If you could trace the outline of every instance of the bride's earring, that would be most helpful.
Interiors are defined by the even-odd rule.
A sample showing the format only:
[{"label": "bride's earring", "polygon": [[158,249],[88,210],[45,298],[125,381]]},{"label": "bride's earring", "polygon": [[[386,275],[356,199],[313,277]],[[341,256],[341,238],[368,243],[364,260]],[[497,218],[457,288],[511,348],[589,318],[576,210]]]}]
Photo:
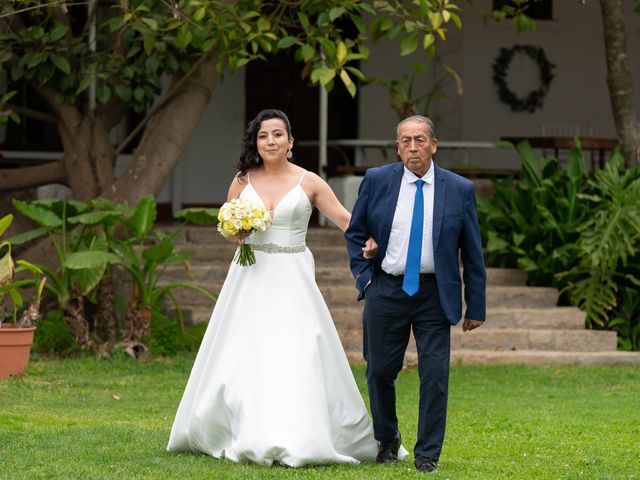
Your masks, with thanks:
[{"label": "bride's earring", "polygon": [[292,156],[292,152],[290,148],[289,150],[288,150],[286,155],[287,159],[291,159],[293,155]]},{"label": "bride's earring", "polygon": [[255,163],[259,163],[260,159],[260,158],[259,154],[256,154],[255,157]]}]

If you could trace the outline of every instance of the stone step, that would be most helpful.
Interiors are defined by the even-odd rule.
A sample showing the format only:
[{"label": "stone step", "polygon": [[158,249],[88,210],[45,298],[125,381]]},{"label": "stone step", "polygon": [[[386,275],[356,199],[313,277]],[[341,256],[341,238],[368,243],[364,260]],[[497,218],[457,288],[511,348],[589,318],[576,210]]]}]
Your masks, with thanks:
[{"label": "stone step", "polygon": [[[471,332],[464,332],[460,329],[456,328],[451,331],[451,350],[479,350],[502,351],[535,350],[575,352],[601,352],[616,351],[617,343],[617,332],[609,331],[583,330],[499,329],[486,329],[480,328]],[[338,330],[345,351],[359,351],[362,347],[362,331],[358,329],[340,330]],[[416,352],[415,341],[411,337],[407,351]]]},{"label": "stone step", "polygon": [[[533,330],[537,329],[558,330],[584,330],[586,314],[575,307],[558,307],[554,308],[532,309],[527,308],[497,309],[487,309],[487,322],[482,326],[483,330],[492,329],[526,329]],[[362,322],[363,304],[359,302],[356,306],[346,307],[335,307],[330,310],[335,325],[338,330],[362,329]],[[185,324],[191,325],[209,320],[213,306],[213,302],[209,303],[204,302],[200,305],[186,305],[182,307]],[[173,307],[168,305],[169,312],[173,312]],[[461,322],[454,328],[461,328]]]},{"label": "stone step", "polygon": [[[557,303],[559,294],[555,288],[541,287],[511,286],[494,285],[487,285],[487,306],[490,308],[546,308],[555,307]],[[347,287],[338,285],[329,287],[321,285],[320,288],[327,304],[331,308],[338,306],[353,306],[355,303],[357,291],[354,287]]]},{"label": "stone step", "polygon": [[[487,365],[518,364],[548,366],[571,365],[595,365],[618,366],[627,365],[640,366],[640,352],[621,352],[616,351],[606,352],[575,352],[532,350],[503,351],[487,350],[469,350],[460,349],[451,351],[451,363],[457,365]],[[350,363],[363,363],[362,353],[358,350],[346,351]],[[417,356],[415,352],[408,352],[405,356],[405,365],[412,366],[417,364]]]},{"label": "stone step", "polygon": [[[547,329],[584,330],[586,314],[577,308],[573,307],[554,307],[537,309],[529,308],[488,308],[487,313],[487,320],[482,329]],[[337,328],[341,329],[362,328],[363,305],[359,304],[355,306],[343,307],[335,307],[331,309],[332,317]],[[459,325],[461,329],[462,321]]]},{"label": "stone step", "polygon": [[[230,262],[229,260],[204,263],[191,261],[190,276],[182,265],[169,265],[163,277],[166,282],[168,279],[186,281],[186,280],[212,282],[223,282],[227,274]],[[316,267],[316,280],[319,285],[333,285],[354,286],[354,281],[348,263],[341,265],[333,265],[327,266],[325,262]],[[487,272],[487,285],[515,285],[526,286],[526,273],[513,269],[495,269],[489,268]]]},{"label": "stone step", "polygon": [[[487,290],[487,304],[489,308],[547,308],[554,307],[557,303],[559,294],[556,289],[546,287],[498,286],[488,285]],[[357,290],[352,286],[327,286],[321,285],[320,289],[329,308],[340,306],[356,306]],[[175,289],[174,294],[178,301],[185,305],[209,304],[209,300],[191,289]],[[219,293],[223,282],[203,282],[197,283],[202,287],[213,293]],[[163,278],[163,283],[169,280]]]}]

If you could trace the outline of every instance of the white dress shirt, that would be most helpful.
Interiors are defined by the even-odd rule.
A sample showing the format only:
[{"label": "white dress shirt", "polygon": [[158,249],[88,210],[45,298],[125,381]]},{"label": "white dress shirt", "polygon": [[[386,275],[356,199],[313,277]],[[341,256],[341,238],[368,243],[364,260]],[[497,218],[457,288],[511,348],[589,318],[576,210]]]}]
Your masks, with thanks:
[{"label": "white dress shirt", "polygon": [[[405,166],[402,179],[388,244],[385,256],[381,264],[382,270],[391,275],[403,275],[405,271],[416,189],[415,183],[419,178]],[[434,165],[433,160],[430,167],[422,179],[426,183],[422,186],[424,205],[424,218],[420,273],[435,273],[435,267],[433,247],[434,174]]]}]

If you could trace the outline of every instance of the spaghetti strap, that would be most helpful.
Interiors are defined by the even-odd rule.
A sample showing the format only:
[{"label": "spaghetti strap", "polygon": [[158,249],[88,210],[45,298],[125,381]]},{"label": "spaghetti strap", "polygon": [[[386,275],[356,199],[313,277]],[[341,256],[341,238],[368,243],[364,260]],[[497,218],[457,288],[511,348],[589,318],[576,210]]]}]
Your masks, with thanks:
[{"label": "spaghetti strap", "polygon": [[306,175],[307,171],[305,170],[300,179],[298,183],[298,185],[302,185],[301,184],[303,180],[305,175]]},{"label": "spaghetti strap", "polygon": [[247,170],[247,180],[249,185],[251,185],[250,174],[249,170],[248,172]]}]

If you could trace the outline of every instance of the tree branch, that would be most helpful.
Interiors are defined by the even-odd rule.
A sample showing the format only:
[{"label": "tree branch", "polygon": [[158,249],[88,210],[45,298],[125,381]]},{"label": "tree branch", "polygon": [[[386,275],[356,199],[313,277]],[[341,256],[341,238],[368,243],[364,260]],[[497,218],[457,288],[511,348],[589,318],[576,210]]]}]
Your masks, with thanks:
[{"label": "tree branch", "polygon": [[210,52],[200,57],[188,72],[169,88],[166,93],[151,109],[143,119],[117,148],[116,151],[116,158],[127,146],[138,134],[147,123],[173,96],[186,82],[193,74],[206,60],[211,58],[213,54]]},{"label": "tree branch", "polygon": [[66,136],[70,138],[73,138],[75,132],[81,123],[82,121],[82,113],[75,107],[65,103],[60,103],[56,101],[58,93],[55,89],[46,86],[36,90],[49,103],[56,113],[60,122],[60,126],[64,128]]},{"label": "tree branch", "polygon": [[22,116],[31,118],[50,123],[57,123],[57,118],[53,115],[48,113],[42,112],[29,108],[15,105],[7,104],[6,106],[10,109],[14,111]]},{"label": "tree branch", "polygon": [[16,190],[34,187],[49,183],[66,183],[66,178],[65,169],[62,161],[54,161],[34,166],[10,169],[0,169],[0,191],[5,191]]}]

